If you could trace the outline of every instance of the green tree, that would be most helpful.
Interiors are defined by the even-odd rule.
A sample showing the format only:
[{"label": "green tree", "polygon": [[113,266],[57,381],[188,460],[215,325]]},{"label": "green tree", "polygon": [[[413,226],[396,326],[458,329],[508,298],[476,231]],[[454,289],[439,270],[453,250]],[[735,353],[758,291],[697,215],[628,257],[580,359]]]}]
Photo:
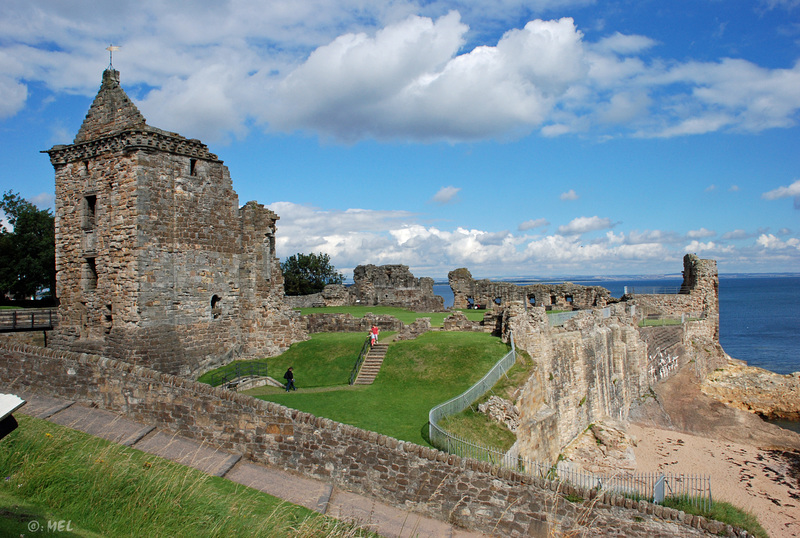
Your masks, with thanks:
[{"label": "green tree", "polygon": [[11,230],[4,228],[0,229],[0,296],[10,296],[16,299],[32,298],[39,292],[49,289],[51,295],[55,295],[55,230],[54,217],[49,210],[41,210],[12,191],[7,191],[0,202],[0,208],[4,213]]},{"label": "green tree", "polygon": [[327,284],[342,284],[344,276],[337,272],[331,262],[328,254],[303,254],[299,253],[286,259],[286,261],[281,263],[281,268],[284,278],[284,288],[286,295],[306,295],[320,292]]}]

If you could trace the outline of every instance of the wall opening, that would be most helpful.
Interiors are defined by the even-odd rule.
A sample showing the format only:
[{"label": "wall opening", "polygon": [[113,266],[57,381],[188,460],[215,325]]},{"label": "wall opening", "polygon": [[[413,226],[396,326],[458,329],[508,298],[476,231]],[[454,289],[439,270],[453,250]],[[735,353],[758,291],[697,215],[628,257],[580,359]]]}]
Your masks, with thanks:
[{"label": "wall opening", "polygon": [[107,304],[105,309],[104,316],[104,330],[105,334],[109,334],[113,326],[112,304]]},{"label": "wall opening", "polygon": [[197,159],[191,158],[190,161],[190,176],[196,176],[197,174],[197,169],[196,167],[197,163]]},{"label": "wall opening", "polygon": [[221,306],[221,298],[216,294],[211,297],[211,311],[212,319],[218,319],[221,315],[222,311]]},{"label": "wall opening", "polygon": [[553,305],[557,304],[557,299],[556,295],[550,295],[551,305]]},{"label": "wall opening", "polygon": [[96,259],[92,257],[93,258],[85,258],[84,269],[84,291],[92,291],[97,288],[98,276],[96,264]]},{"label": "wall opening", "polygon": [[85,195],[83,202],[83,230],[92,230],[95,228],[96,218],[96,209],[97,197],[94,195]]},{"label": "wall opening", "polygon": [[573,303],[573,296],[571,295],[565,295],[565,299],[567,303]]},{"label": "wall opening", "polygon": [[497,297],[494,299],[494,303],[497,305],[501,305],[502,304],[502,300],[501,297]]},{"label": "wall opening", "polygon": [[530,295],[528,298],[528,302],[530,305],[531,306],[536,306],[536,299],[534,295]]},{"label": "wall opening", "polygon": [[467,297],[467,309],[477,309],[477,307],[473,298],[471,297]]}]

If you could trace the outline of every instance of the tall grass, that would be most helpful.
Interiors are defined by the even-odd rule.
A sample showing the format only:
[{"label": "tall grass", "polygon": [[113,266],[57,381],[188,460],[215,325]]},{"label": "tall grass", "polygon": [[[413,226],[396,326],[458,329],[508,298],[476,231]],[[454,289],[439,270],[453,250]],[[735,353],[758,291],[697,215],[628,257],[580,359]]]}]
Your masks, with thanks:
[{"label": "tall grass", "polygon": [[305,508],[287,503],[269,495],[133,449],[119,445],[41,420],[20,415],[18,428],[0,443],[0,536],[29,535],[37,526],[44,533],[49,522],[67,521],[73,532],[58,533],[63,536],[265,536],[358,536],[367,534],[354,526],[321,516]]},{"label": "tall grass", "polygon": [[744,529],[758,538],[769,538],[769,535],[759,522],[755,515],[745,510],[736,507],[729,503],[722,501],[715,501],[709,510],[702,510],[688,499],[668,498],[662,503],[666,506],[692,514],[698,515]]}]

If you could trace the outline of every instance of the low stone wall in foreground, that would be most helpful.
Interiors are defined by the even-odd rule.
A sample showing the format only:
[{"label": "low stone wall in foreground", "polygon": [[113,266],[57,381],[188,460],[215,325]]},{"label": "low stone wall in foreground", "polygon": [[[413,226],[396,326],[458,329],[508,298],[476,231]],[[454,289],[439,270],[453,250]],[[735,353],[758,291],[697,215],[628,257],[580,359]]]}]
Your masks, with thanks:
[{"label": "low stone wall in foreground", "polygon": [[[251,460],[333,483],[342,489],[367,495],[386,503],[470,528],[501,536],[542,536],[571,531],[642,537],[662,537],[702,535],[701,529],[711,533],[734,532],[719,523],[666,508],[592,490],[580,490],[474,460],[464,459],[436,450],[405,442],[236,393],[120,361],[89,355],[25,346],[0,344],[0,379],[5,391],[27,391],[70,399],[120,413],[135,420],[226,450],[238,453]],[[563,494],[581,497],[587,501],[576,503],[565,500]]]}]

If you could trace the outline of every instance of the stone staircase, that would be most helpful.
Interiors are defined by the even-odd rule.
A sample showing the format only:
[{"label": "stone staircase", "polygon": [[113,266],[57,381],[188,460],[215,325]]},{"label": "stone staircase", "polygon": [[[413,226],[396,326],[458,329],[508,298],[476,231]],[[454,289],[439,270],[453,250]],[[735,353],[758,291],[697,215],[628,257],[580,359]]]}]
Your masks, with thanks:
[{"label": "stone staircase", "polygon": [[380,370],[388,349],[388,343],[376,343],[370,350],[364,360],[354,384],[355,385],[368,385],[373,383]]}]

